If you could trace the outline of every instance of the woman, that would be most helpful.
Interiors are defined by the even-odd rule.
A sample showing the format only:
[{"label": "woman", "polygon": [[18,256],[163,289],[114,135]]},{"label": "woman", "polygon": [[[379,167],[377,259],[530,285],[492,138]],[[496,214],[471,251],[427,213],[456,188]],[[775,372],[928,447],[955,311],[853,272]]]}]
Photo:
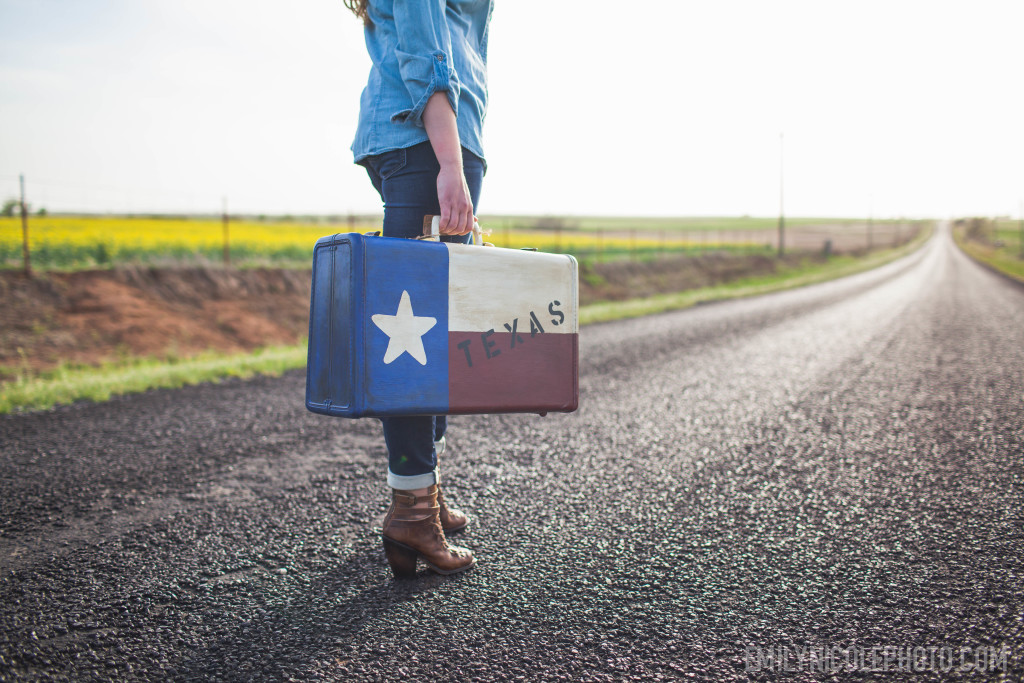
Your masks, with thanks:
[{"label": "woman", "polygon": [[[466,242],[475,222],[475,211],[485,169],[481,139],[482,125],[487,106],[486,67],[487,38],[492,6],[491,0],[345,0],[346,5],[364,21],[366,44],[372,64],[367,86],[362,93],[358,128],[352,148],[356,163],[363,165],[384,202],[383,235],[413,239],[421,233],[424,215],[440,215],[440,231],[444,241]],[[437,456],[445,444],[446,417],[419,416],[382,418],[383,430],[389,456],[388,483],[392,490],[392,502],[384,521],[383,540],[387,559],[396,576],[413,576],[418,556],[434,571],[452,575],[476,564],[471,550],[449,545],[444,534],[464,528],[469,520],[460,512],[447,507],[440,489]]]}]

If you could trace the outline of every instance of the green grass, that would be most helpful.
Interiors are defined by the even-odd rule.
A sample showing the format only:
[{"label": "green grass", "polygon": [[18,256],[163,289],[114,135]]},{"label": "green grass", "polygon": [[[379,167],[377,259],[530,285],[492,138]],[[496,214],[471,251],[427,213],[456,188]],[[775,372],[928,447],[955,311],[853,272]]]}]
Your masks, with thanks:
[{"label": "green grass", "polygon": [[[209,352],[182,360],[132,359],[111,362],[99,367],[63,367],[37,375],[24,372],[0,386],[0,414],[43,409],[80,400],[105,401],[113,395],[141,392],[153,388],[173,388],[231,377],[247,378],[257,374],[277,375],[287,370],[304,367],[306,359],[306,342],[292,346],[270,347],[251,354],[228,354]],[[772,275],[742,280],[717,286],[635,300],[591,304],[580,308],[580,325],[646,315],[689,307],[699,303],[757,295],[807,285],[864,271],[892,261],[918,248],[932,234],[929,228],[922,231],[915,240],[899,248],[875,252],[865,257],[839,256],[822,263],[806,259],[799,265],[781,269]]]},{"label": "green grass", "polygon": [[304,343],[296,346],[269,347],[250,354],[228,354],[208,351],[183,360],[133,359],[109,362],[99,367],[79,367],[65,366],[36,375],[24,373],[0,386],[0,414],[21,411],[45,409],[59,404],[68,404],[78,400],[105,401],[113,395],[135,393],[154,388],[174,388],[232,377],[248,378],[258,374],[278,375],[286,370],[304,366],[306,358],[306,347]]},{"label": "green grass", "polygon": [[[779,218],[746,216],[734,217],[711,216],[703,217],[659,217],[573,216],[546,217],[537,216],[485,215],[480,217],[481,225],[493,230],[499,230],[507,227],[532,229],[543,228],[552,229],[559,228],[569,231],[623,231],[656,232],[664,230],[699,231],[766,231],[777,230]],[[817,226],[848,225],[866,225],[867,219],[815,217],[794,217],[785,219],[786,228],[808,228]],[[910,221],[874,219],[876,224],[905,223]]]},{"label": "green grass", "polygon": [[1018,221],[1003,220],[995,224],[995,228],[985,242],[967,239],[962,228],[953,231],[955,241],[960,248],[972,258],[993,268],[1019,281],[1024,282],[1024,246],[1022,246],[1021,229]]},{"label": "green grass", "polygon": [[933,230],[929,228],[921,231],[915,239],[900,247],[874,252],[864,257],[836,256],[824,262],[816,262],[806,258],[797,266],[780,267],[775,273],[763,276],[738,280],[720,285],[626,301],[596,303],[580,308],[580,325],[634,317],[687,308],[702,303],[759,295],[804,286],[851,275],[884,265],[919,248],[931,235]]}]

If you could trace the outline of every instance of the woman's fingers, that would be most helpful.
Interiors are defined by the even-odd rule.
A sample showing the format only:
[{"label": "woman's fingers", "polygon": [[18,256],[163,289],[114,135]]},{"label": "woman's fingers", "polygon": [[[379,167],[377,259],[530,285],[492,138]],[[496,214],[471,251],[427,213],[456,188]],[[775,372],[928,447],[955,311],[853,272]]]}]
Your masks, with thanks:
[{"label": "woman's fingers", "polygon": [[474,218],[472,202],[466,182],[461,169],[442,167],[437,180],[438,199],[441,211],[439,230],[441,234],[454,234],[461,235],[471,232]]}]

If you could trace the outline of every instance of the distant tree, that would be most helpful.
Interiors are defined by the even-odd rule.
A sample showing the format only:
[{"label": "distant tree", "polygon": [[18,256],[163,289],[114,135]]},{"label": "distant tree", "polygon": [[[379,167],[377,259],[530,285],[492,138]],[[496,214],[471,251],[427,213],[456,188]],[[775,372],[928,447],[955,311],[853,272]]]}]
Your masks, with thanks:
[{"label": "distant tree", "polygon": [[13,217],[16,209],[20,206],[20,202],[15,199],[9,199],[4,201],[0,215],[7,217]]},{"label": "distant tree", "polygon": [[536,219],[534,227],[539,230],[560,230],[566,228],[566,220],[560,217],[550,216],[544,216]]},{"label": "distant tree", "polygon": [[38,216],[42,217],[46,216],[48,212],[47,211],[45,207],[40,207],[37,212]]},{"label": "distant tree", "polygon": [[990,235],[994,235],[994,231],[992,222],[986,218],[980,217],[968,219],[966,233],[968,238],[977,241],[985,243],[989,242]]}]

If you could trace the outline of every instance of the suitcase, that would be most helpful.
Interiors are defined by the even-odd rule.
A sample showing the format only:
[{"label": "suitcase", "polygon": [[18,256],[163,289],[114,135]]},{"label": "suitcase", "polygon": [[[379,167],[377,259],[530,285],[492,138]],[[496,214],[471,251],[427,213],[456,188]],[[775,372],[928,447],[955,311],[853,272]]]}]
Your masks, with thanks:
[{"label": "suitcase", "polygon": [[573,256],[492,247],[384,237],[347,233],[320,238],[314,247],[305,405],[312,412],[345,417],[451,414],[575,411],[578,404],[578,266]]}]

